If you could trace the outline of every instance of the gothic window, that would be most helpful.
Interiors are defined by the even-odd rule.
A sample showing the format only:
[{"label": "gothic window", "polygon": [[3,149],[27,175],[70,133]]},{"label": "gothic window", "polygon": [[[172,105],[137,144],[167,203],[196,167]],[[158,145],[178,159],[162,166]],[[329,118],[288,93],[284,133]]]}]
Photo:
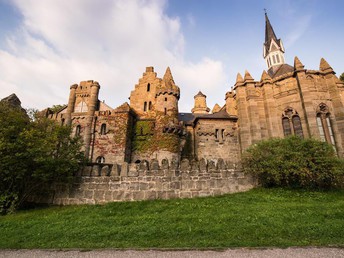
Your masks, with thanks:
[{"label": "gothic window", "polygon": [[96,163],[105,163],[105,158],[102,156],[100,156],[96,158]]},{"label": "gothic window", "polygon": [[147,111],[147,102],[144,102],[144,111]]},{"label": "gothic window", "polygon": [[87,104],[83,101],[80,102],[80,103],[75,106],[74,112],[87,112],[88,110]]},{"label": "gothic window", "polygon": [[150,83],[148,83],[147,86],[147,92],[151,91],[150,90]]},{"label": "gothic window", "polygon": [[101,126],[100,134],[103,135],[107,134],[106,133],[106,125],[104,122]]},{"label": "gothic window", "polygon": [[295,132],[293,133],[301,138],[303,138],[303,133],[301,123],[300,117],[298,115],[294,115],[292,118],[292,122],[294,131]]},{"label": "gothic window", "polygon": [[151,110],[152,108],[152,103],[153,102],[149,101],[148,110]]},{"label": "gothic window", "polygon": [[321,103],[318,107],[317,111],[317,115],[316,119],[319,132],[321,141],[327,142],[333,145],[335,145],[335,141],[330,116],[329,109],[327,105],[323,103]]},{"label": "gothic window", "polygon": [[298,114],[293,108],[289,107],[285,109],[282,115],[282,123],[283,131],[285,136],[294,135],[296,135],[300,137],[301,138],[303,138],[303,133],[301,120]]},{"label": "gothic window", "polygon": [[75,136],[80,136],[81,132],[81,126],[79,125],[77,125],[75,131]]},{"label": "gothic window", "polygon": [[285,117],[282,118],[282,124],[285,137],[286,136],[288,136],[292,134],[291,128],[290,125],[289,118]]}]

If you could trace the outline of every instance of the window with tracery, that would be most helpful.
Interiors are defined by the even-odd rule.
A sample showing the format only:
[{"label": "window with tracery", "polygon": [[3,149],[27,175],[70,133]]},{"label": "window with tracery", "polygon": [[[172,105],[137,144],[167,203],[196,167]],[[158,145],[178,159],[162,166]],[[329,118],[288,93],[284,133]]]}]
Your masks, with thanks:
[{"label": "window with tracery", "polygon": [[294,135],[296,135],[302,138],[303,138],[303,133],[301,120],[299,115],[293,108],[289,107],[285,109],[282,115],[282,123],[283,131],[285,136]]},{"label": "window with tracery", "polygon": [[96,158],[96,163],[105,163],[105,158],[102,156],[100,156]]},{"label": "window with tracery", "polygon": [[328,106],[326,104],[322,103],[318,106],[317,111],[317,115],[316,119],[319,132],[321,141],[331,143],[329,144],[335,145],[335,140],[332,127],[331,118]]}]

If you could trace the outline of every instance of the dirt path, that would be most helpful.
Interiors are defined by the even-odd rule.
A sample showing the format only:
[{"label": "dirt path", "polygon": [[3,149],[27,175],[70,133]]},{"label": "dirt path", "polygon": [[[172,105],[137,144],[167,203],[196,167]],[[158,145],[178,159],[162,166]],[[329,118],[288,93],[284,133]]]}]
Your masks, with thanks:
[{"label": "dirt path", "polygon": [[220,251],[208,251],[188,250],[184,251],[158,250],[136,251],[138,250],[92,250],[88,251],[72,250],[0,250],[0,258],[20,258],[27,257],[34,258],[45,257],[50,258],[54,257],[97,258],[113,257],[124,258],[181,258],[185,257],[188,258],[207,258],[211,257],[228,258],[272,258],[281,257],[286,258],[290,257],[291,258],[339,258],[344,257],[344,248],[313,248],[298,248],[276,249],[249,249],[245,248],[231,249]]}]

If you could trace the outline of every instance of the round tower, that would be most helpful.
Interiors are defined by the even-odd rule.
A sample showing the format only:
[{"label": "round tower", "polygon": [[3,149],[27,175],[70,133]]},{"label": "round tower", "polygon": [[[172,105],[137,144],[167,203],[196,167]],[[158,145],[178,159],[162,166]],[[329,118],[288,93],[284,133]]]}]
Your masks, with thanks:
[{"label": "round tower", "polygon": [[77,84],[74,84],[70,86],[70,93],[68,103],[66,115],[66,123],[67,125],[71,125],[71,116],[72,112],[74,112],[75,103],[76,99],[76,90],[78,86]]},{"label": "round tower", "polygon": [[178,103],[180,96],[180,91],[179,87],[175,84],[169,67],[168,67],[163,78],[160,86],[157,90],[156,97],[156,106],[155,108],[157,115],[160,115],[166,118],[164,122],[174,123],[178,123]]},{"label": "round tower", "polygon": [[206,114],[209,113],[210,109],[210,108],[207,107],[206,100],[206,95],[204,95],[200,90],[194,97],[195,100],[194,107],[191,111],[192,111],[192,113]]},{"label": "round tower", "polygon": [[179,87],[175,84],[169,67],[168,67],[162,80],[160,87],[158,87],[156,95],[156,104],[155,109],[156,115],[156,119],[155,136],[157,141],[159,152],[161,156],[160,159],[167,158],[171,160],[175,158],[179,158],[180,139],[179,136],[182,131],[179,125],[178,116],[178,103],[180,96],[180,91]]}]

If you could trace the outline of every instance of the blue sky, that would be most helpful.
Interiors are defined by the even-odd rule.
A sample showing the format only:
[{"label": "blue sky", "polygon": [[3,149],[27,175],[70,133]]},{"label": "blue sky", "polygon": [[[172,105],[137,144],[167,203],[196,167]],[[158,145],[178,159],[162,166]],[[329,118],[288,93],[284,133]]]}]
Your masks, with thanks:
[{"label": "blue sky", "polygon": [[307,69],[318,69],[321,57],[324,57],[339,75],[344,71],[344,37],[342,32],[344,21],[343,15],[344,1],[338,0],[283,0],[158,0],[154,1],[144,0],[71,0],[67,1],[47,0],[0,0],[0,75],[1,98],[15,92],[21,100],[24,107],[42,109],[46,107],[67,102],[70,85],[91,79],[99,81],[101,87],[100,98],[112,107],[116,107],[127,101],[131,91],[144,71],[146,66],[154,66],[158,76],[162,77],[167,66],[170,66],[175,82],[181,88],[180,111],[189,112],[193,105],[193,96],[200,90],[207,95],[207,105],[211,108],[217,103],[223,106],[225,93],[234,85],[237,72],[244,74],[245,70],[249,71],[255,80],[259,80],[265,65],[262,55],[265,29],[264,8],[266,8],[277,37],[281,38],[286,49],[286,62],[292,65],[294,57],[298,56]]}]

